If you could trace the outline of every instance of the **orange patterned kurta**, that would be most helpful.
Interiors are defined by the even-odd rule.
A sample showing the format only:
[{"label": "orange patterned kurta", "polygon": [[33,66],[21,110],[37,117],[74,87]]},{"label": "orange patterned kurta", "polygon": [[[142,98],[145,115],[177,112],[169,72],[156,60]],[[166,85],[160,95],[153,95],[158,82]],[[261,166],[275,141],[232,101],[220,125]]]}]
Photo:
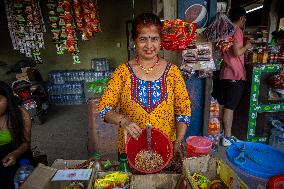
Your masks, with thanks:
[{"label": "orange patterned kurta", "polygon": [[[145,107],[135,96],[135,92],[137,85],[137,79],[139,80],[134,73],[128,63],[126,64],[121,64],[114,72],[109,82],[106,90],[102,96],[98,107],[100,112],[109,107],[115,109],[119,104],[120,106],[119,113],[129,118],[142,128],[145,128],[146,124],[151,123],[152,127],[158,129],[164,133],[173,141],[176,139],[176,116],[180,115],[190,117],[191,113],[189,96],[188,95],[185,84],[179,69],[176,65],[168,63],[166,70],[159,80],[165,84],[161,88],[165,95],[154,105],[149,108]],[[124,138],[123,129],[119,127],[118,136],[118,149],[120,153],[124,152],[125,145],[124,144]],[[150,99],[152,94],[148,94]]]}]

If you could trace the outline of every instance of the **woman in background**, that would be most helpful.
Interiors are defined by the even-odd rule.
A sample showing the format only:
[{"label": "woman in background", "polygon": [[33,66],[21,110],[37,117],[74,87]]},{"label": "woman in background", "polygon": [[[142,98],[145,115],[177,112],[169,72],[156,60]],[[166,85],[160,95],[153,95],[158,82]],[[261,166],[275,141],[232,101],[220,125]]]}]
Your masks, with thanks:
[{"label": "woman in background", "polygon": [[28,113],[25,109],[18,106],[12,90],[9,85],[2,81],[0,81],[0,189],[10,189],[14,188],[14,181],[13,181],[16,170],[19,168],[19,160],[24,158],[28,159],[32,158],[32,154],[30,149],[31,137],[31,121],[30,117]]}]

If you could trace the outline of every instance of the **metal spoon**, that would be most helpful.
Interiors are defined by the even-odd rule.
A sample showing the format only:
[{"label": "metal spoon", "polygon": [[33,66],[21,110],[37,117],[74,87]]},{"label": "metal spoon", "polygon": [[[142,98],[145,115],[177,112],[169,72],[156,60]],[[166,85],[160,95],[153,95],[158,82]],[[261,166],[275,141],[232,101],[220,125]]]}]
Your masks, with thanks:
[{"label": "metal spoon", "polygon": [[150,157],[151,157],[152,152],[151,141],[151,124],[147,123],[146,126],[146,130],[147,144],[147,149],[149,153]]}]

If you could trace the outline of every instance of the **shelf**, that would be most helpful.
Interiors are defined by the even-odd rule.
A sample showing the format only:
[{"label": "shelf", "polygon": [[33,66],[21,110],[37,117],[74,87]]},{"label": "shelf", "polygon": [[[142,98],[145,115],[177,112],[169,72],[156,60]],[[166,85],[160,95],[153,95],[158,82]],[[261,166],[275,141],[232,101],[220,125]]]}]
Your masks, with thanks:
[{"label": "shelf", "polygon": [[284,64],[284,62],[280,62],[270,63],[252,63],[248,61],[247,62],[246,60],[245,65],[258,66],[269,66],[280,65]]},{"label": "shelf", "polygon": [[267,42],[251,42],[251,44],[263,44],[268,45]]},{"label": "shelf", "polygon": [[[233,131],[240,139],[245,140],[257,142],[268,142],[268,135],[270,130],[266,125],[265,116],[270,115],[284,115],[284,99],[282,100],[277,99],[273,100],[269,99],[269,92],[271,89],[267,81],[268,78],[275,73],[280,69],[281,65],[280,63],[276,64],[245,64],[246,71],[247,75],[247,83],[245,87],[245,91],[240,103],[239,107],[235,110],[235,114],[233,124]],[[245,131],[245,133],[242,132]]]}]

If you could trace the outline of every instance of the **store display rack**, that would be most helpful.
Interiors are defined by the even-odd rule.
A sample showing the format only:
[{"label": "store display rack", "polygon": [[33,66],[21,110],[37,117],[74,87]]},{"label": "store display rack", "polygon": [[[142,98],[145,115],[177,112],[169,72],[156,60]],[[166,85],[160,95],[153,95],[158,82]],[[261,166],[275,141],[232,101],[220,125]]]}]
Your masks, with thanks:
[{"label": "store display rack", "polygon": [[255,66],[253,70],[250,100],[249,118],[248,125],[248,130],[247,137],[248,141],[268,142],[267,141],[268,137],[259,137],[255,136],[256,124],[257,124],[256,120],[259,113],[271,112],[275,113],[279,112],[284,111],[284,101],[277,103],[261,104],[259,101],[260,87],[261,83],[260,82],[260,78],[262,73],[267,73],[276,72],[280,70],[281,64],[268,64],[266,65],[259,65]]},{"label": "store display rack", "polygon": [[238,108],[235,111],[234,115],[233,129],[233,133],[241,139],[254,142],[258,142],[267,143],[268,141],[270,129],[267,125],[266,119],[267,115],[279,115],[284,113],[284,99],[272,100],[268,99],[270,88],[267,81],[269,77],[280,70],[280,69],[283,64],[279,63],[271,64],[249,64],[251,63],[245,65],[247,74],[247,83],[245,89],[245,91]]}]

